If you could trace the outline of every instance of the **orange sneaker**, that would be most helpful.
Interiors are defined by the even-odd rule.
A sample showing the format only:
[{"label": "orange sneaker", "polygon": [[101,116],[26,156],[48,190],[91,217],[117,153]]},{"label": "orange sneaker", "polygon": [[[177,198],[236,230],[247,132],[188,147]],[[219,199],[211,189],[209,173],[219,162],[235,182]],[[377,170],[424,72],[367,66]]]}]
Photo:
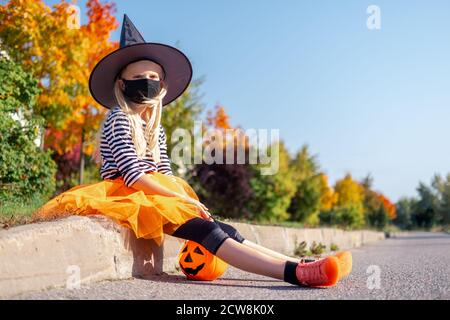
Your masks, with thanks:
[{"label": "orange sneaker", "polygon": [[314,287],[327,287],[334,286],[339,279],[340,270],[339,269],[339,261],[337,257],[331,256],[313,262],[303,263],[298,263],[296,270],[296,274],[297,278],[301,285],[309,286]]},{"label": "orange sneaker", "polygon": [[[346,277],[351,273],[352,269],[352,257],[351,252],[347,251],[340,251],[342,252],[337,252],[334,256],[338,258],[339,263],[340,273],[339,280],[340,280]],[[318,260],[305,258],[300,260],[301,263],[310,263]]]},{"label": "orange sneaker", "polygon": [[352,269],[352,254],[348,251],[340,251],[342,252],[338,252],[334,255],[337,257],[339,261],[340,271],[340,276],[339,280],[346,277],[351,273]]}]

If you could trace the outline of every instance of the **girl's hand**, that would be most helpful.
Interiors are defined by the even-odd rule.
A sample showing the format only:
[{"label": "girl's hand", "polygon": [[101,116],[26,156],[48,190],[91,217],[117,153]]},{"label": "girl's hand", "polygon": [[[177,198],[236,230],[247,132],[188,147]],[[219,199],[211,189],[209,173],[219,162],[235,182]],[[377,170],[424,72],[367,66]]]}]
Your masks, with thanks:
[{"label": "girl's hand", "polygon": [[210,221],[214,221],[214,220],[209,212],[207,207],[199,201],[195,199],[188,197],[183,197],[184,200],[195,205],[199,208],[201,216],[205,219]]}]

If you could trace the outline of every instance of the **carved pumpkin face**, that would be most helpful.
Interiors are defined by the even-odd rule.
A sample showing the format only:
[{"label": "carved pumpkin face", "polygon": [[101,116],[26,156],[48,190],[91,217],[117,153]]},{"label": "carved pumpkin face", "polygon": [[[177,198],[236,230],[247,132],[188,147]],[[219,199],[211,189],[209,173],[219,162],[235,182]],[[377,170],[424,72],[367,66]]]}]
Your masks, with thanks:
[{"label": "carved pumpkin face", "polygon": [[211,253],[198,243],[189,240],[184,243],[179,255],[179,264],[183,273],[187,276],[188,279],[209,281],[214,280],[221,276],[226,271],[228,264]]}]

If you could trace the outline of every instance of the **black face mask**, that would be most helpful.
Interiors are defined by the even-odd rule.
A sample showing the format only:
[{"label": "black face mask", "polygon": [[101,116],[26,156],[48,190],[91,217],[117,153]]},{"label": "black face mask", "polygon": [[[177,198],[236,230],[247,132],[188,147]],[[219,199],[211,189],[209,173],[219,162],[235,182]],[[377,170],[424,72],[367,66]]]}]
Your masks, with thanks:
[{"label": "black face mask", "polygon": [[124,91],[124,95],[132,101],[136,103],[141,103],[147,99],[153,98],[159,94],[161,88],[160,85],[160,80],[153,80],[145,78],[143,79],[131,80],[121,79],[124,83],[125,87]]}]

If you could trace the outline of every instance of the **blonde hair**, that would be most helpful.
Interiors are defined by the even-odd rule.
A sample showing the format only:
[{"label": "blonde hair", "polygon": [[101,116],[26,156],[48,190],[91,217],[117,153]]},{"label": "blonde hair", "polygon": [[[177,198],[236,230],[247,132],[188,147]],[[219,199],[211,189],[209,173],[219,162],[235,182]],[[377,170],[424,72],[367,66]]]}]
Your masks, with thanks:
[{"label": "blonde hair", "polygon": [[[114,87],[114,93],[117,102],[120,108],[127,116],[130,121],[131,132],[130,132],[138,157],[142,159],[146,154],[148,150],[154,161],[160,162],[160,152],[158,140],[159,138],[159,127],[161,122],[162,104],[162,100],[167,93],[167,86],[162,84],[161,90],[155,98],[145,100],[142,104],[146,104],[145,109],[143,112],[146,123],[145,133],[142,127],[142,122],[143,120],[140,114],[135,110],[124,96],[119,84],[117,78]],[[96,136],[96,149],[93,156],[94,160],[98,165],[102,164],[100,149],[101,136],[107,116],[104,119]],[[115,118],[112,124],[112,131],[114,135]]]}]

